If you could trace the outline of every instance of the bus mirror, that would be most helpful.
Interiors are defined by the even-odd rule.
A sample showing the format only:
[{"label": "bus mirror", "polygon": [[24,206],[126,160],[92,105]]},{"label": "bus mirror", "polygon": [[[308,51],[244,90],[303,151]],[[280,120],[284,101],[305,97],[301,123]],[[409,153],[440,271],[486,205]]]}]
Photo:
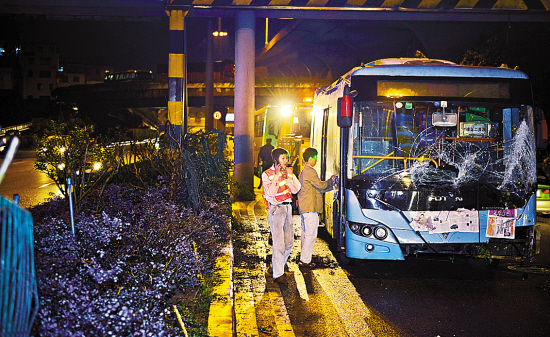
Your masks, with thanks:
[{"label": "bus mirror", "polygon": [[457,124],[457,114],[455,113],[447,113],[443,112],[436,112],[432,114],[432,125],[436,126],[437,127],[455,127]]},{"label": "bus mirror", "polygon": [[548,141],[548,128],[547,123],[544,117],[544,111],[543,113],[541,109],[539,118],[537,122],[536,139],[536,145],[537,149],[541,149],[542,150],[546,149]]},{"label": "bus mirror", "polygon": [[342,98],[338,98],[337,109],[337,125],[342,128],[346,128],[351,127],[352,123],[352,98],[349,86],[345,86]]}]

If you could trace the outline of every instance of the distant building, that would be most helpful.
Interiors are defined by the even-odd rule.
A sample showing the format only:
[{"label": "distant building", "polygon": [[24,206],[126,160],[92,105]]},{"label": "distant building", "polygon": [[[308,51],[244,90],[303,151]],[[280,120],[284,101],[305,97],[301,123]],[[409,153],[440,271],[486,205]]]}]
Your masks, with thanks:
[{"label": "distant building", "polygon": [[0,90],[12,90],[14,89],[14,85],[13,70],[11,67],[0,67]]},{"label": "distant building", "polygon": [[59,69],[57,74],[58,78],[58,87],[64,87],[73,85],[92,84],[103,83],[105,74],[110,72],[113,68],[103,65],[94,65],[71,63],[64,63]]},{"label": "distant building", "polygon": [[22,96],[26,99],[50,97],[52,92],[57,86],[57,73],[60,63],[60,54],[54,45],[31,45],[22,47],[21,59],[23,82]]}]

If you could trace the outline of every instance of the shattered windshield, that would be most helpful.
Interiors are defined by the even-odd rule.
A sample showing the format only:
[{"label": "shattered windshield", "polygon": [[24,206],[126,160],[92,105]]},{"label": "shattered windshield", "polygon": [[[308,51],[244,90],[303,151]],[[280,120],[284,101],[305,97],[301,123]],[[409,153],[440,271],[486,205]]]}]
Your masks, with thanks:
[{"label": "shattered windshield", "polygon": [[531,191],[536,180],[536,164],[533,134],[532,110],[530,106],[480,102],[438,101],[410,101],[394,99],[381,102],[356,102],[354,107],[353,142],[353,169],[352,180],[366,181],[371,189],[417,190],[436,189],[457,190],[474,185],[482,185],[498,191],[523,195]]}]

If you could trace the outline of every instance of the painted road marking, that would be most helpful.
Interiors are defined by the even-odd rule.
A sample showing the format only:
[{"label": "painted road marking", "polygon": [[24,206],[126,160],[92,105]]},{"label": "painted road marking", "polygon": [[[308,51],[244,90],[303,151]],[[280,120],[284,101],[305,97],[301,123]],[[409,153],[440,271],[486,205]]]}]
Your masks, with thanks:
[{"label": "painted road marking", "polygon": [[[241,337],[259,336],[257,324],[256,312],[254,295],[250,272],[250,268],[234,267],[233,266],[234,294],[234,302],[235,324],[236,336]],[[239,202],[233,204],[233,212],[240,222],[248,221],[249,217],[247,206],[243,203]]]},{"label": "painted road marking", "polygon": [[233,296],[231,268],[232,262],[232,249],[231,245],[229,245],[223,249],[223,255],[217,258],[216,263],[216,272],[220,278],[221,282],[213,288],[213,294],[215,298],[210,305],[208,323],[208,335],[214,337],[228,337],[233,336]]},{"label": "painted road marking", "polygon": [[[343,269],[339,265],[334,268],[314,269],[313,274],[330,300],[333,306],[336,310],[349,336],[375,336],[366,323],[366,319],[371,317],[371,313],[362,300]],[[324,255],[332,261],[336,260],[323,240],[317,240],[315,247],[315,251],[322,251]]]},{"label": "painted road marking", "polygon": [[47,183],[40,186],[37,188],[43,188],[48,186],[54,184],[54,182],[49,182],[51,183]]},{"label": "painted road marking", "polygon": [[274,315],[276,327],[278,333],[277,336],[280,337],[294,337],[295,335],[290,320],[279,286],[275,284],[271,283],[267,287],[268,292],[270,297],[272,310]]},{"label": "painted road marking", "polygon": [[307,289],[303,275],[300,270],[297,264],[295,263],[289,263],[289,270],[293,272],[298,292],[301,298],[306,301],[309,301],[309,297]]},{"label": "painted road marking", "polygon": [[258,203],[258,200],[257,200],[250,202],[247,206],[247,212],[250,221],[257,222],[257,221],[254,209],[256,204]]},{"label": "painted road marking", "polygon": [[236,322],[236,336],[248,337],[255,336],[259,336],[256,316],[254,294],[253,292],[251,279],[248,275],[248,268],[234,268],[235,278],[239,280],[239,287],[235,289],[235,305],[234,309]]}]

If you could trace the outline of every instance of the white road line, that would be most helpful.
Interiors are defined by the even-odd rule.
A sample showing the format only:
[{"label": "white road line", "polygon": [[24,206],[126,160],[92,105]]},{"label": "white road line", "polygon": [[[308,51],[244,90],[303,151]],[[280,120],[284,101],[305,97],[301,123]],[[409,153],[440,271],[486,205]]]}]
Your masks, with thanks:
[{"label": "white road line", "polygon": [[250,220],[256,222],[257,222],[257,219],[255,213],[254,208],[256,204],[257,202],[258,204],[258,200],[255,200],[251,202],[247,205],[247,212]]},{"label": "white road line", "polygon": [[[336,268],[314,269],[313,274],[332,303],[346,329],[348,336],[375,336],[369,328],[366,322],[366,318],[370,318],[371,314],[344,271],[341,267],[337,266]],[[329,259],[335,260],[326,243],[318,240],[315,246],[316,251],[322,250]]]},{"label": "white road line", "polygon": [[307,289],[303,275],[299,269],[298,265],[295,263],[289,263],[289,270],[293,272],[299,294],[302,299],[306,301],[309,301],[309,296],[307,290]]},{"label": "white road line", "polygon": [[[236,325],[236,335],[244,337],[259,336],[255,308],[254,294],[252,291],[252,285],[249,277],[242,277],[236,276],[242,284],[242,287],[234,288],[235,292],[234,302],[235,304],[234,308]],[[238,274],[246,274],[248,270],[244,270],[233,270]]]},{"label": "white road line", "polygon": [[275,321],[276,326],[278,334],[276,335],[279,337],[295,337],[295,335],[290,320],[280,289],[277,284],[272,287],[273,288],[269,287],[268,290],[273,310]]},{"label": "white road line", "polygon": [[47,183],[40,186],[37,188],[43,188],[48,186],[54,184],[54,182],[49,182],[51,183]]}]

